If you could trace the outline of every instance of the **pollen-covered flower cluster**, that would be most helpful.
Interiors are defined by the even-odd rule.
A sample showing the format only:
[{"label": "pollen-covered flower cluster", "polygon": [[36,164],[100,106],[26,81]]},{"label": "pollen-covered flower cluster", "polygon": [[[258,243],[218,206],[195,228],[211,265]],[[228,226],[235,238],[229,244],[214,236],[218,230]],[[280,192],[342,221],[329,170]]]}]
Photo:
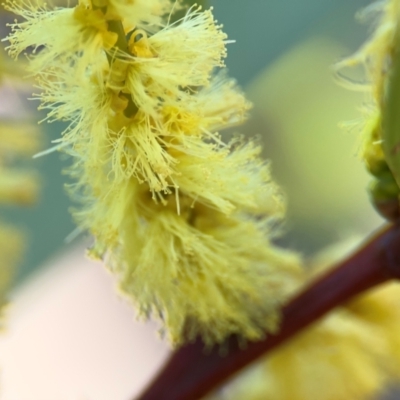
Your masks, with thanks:
[{"label": "pollen-covered flower cluster", "polygon": [[260,145],[237,137],[225,144],[218,131],[235,126],[244,120],[250,106],[236,86],[220,69],[224,66],[227,38],[213,17],[211,10],[204,11],[194,5],[182,20],[173,22],[173,12],[181,6],[166,0],[82,0],[74,8],[54,8],[30,2],[6,3],[9,9],[24,18],[11,26],[9,53],[15,57],[27,49],[32,73],[37,77],[41,107],[49,110],[47,120],[68,120],[69,125],[55,146],[74,157],[69,173],[75,181],[68,188],[74,199],[82,204],[73,213],[81,229],[90,231],[96,240],[90,255],[103,259],[116,276],[122,292],[136,303],[143,316],[154,314],[160,317],[172,342],[177,343],[200,334],[208,342],[220,341],[229,334],[236,333],[252,339],[261,337],[266,330],[276,330],[280,305],[291,286],[291,277],[298,264],[297,257],[276,248],[270,242],[270,227],[284,214],[281,193],[271,181],[268,165],[259,158]]}]

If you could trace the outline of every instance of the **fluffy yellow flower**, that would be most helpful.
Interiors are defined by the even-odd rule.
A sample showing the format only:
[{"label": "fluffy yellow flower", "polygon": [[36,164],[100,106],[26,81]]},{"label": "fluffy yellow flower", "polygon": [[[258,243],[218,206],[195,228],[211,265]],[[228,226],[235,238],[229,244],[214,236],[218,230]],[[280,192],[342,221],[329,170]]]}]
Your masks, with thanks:
[{"label": "fluffy yellow flower", "polygon": [[[141,312],[146,315],[155,310],[163,316],[169,329],[169,336],[175,344],[181,340],[182,332],[186,329],[185,338],[190,339],[199,332],[209,341],[222,341],[228,332],[241,334],[252,339],[262,337],[264,329],[272,329],[276,326],[278,315],[276,311],[290,287],[290,276],[287,272],[296,265],[297,258],[273,248],[266,238],[270,230],[268,220],[253,221],[242,215],[227,217],[222,213],[204,206],[198,202],[194,205],[192,199],[180,195],[180,216],[176,211],[175,200],[172,196],[168,205],[158,205],[148,201],[148,193],[133,195],[138,199],[134,205],[134,197],[130,203],[133,209],[123,222],[119,232],[119,240],[130,241],[131,245],[120,248],[122,253],[110,267],[118,274],[122,292],[133,297],[138,304]],[[189,319],[191,325],[185,326]]]},{"label": "fluffy yellow flower", "polygon": [[268,165],[259,159],[260,146],[237,137],[224,144],[218,131],[240,124],[245,118],[250,105],[231,79],[214,71],[223,67],[227,38],[215,21],[210,10],[202,11],[200,7],[192,7],[180,21],[170,22],[172,12],[180,7],[164,0],[109,1],[81,2],[74,8],[49,10],[44,7],[7,3],[10,9],[25,18],[25,22],[13,23],[9,51],[15,57],[29,46],[38,50],[30,55],[32,72],[37,75],[41,108],[49,109],[47,120],[65,120],[71,122],[54,148],[62,149],[75,159],[68,172],[75,181],[68,186],[72,196],[83,205],[73,212],[79,226],[93,234],[96,242],[90,252],[95,257],[105,259],[108,266],[115,274],[122,292],[136,303],[142,315],[154,314],[164,320],[166,333],[175,344],[201,333],[208,343],[222,340],[233,332],[252,339],[262,337],[266,329],[272,331],[277,328],[280,307],[293,283],[292,275],[298,270],[298,258],[273,246],[270,241],[271,226],[283,215],[284,206],[280,192],[271,181]]}]

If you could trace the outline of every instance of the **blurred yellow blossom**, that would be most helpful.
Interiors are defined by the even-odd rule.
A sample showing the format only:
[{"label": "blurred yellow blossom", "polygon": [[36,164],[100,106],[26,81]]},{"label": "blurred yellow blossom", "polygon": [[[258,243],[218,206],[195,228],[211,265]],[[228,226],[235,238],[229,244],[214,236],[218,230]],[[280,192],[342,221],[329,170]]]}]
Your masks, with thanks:
[{"label": "blurred yellow blossom", "polygon": [[[25,167],[16,167],[13,164],[22,157],[27,157],[32,156],[39,147],[40,139],[36,128],[28,122],[19,122],[13,119],[0,121],[0,204],[30,205],[37,200],[39,187],[37,174]],[[22,258],[25,242],[24,234],[18,229],[8,224],[0,223],[0,305],[1,311],[7,302],[6,297],[14,272],[15,268]]]},{"label": "blurred yellow blossom", "polygon": [[21,231],[12,226],[1,223],[0,226],[0,301],[0,329],[4,328],[4,315],[5,307],[8,303],[7,294],[10,288],[11,283],[17,264],[21,261],[24,248],[24,236]]},{"label": "blurred yellow blossom", "polygon": [[[398,380],[400,376],[400,310],[398,303],[400,292],[400,283],[392,282],[360,296],[333,311],[248,368],[224,387],[206,399],[212,400],[222,399],[237,400],[241,399],[256,400],[266,399],[273,400],[342,400],[355,399],[360,400],[374,398],[385,386]],[[306,277],[306,281],[313,280],[331,264],[333,260],[341,257],[344,251],[354,246],[355,239],[328,248],[315,258],[314,265]],[[304,278],[298,281],[299,285]]]},{"label": "blurred yellow blossom", "polygon": [[[38,130],[27,115],[21,115],[17,117],[16,113],[7,114],[2,107],[0,119],[0,205],[15,205],[22,206],[31,205],[36,202],[39,192],[39,180],[36,172],[26,166],[23,160],[32,157],[38,150],[41,142]],[[26,238],[21,229],[0,220],[0,327],[3,328],[4,309],[7,302],[7,293],[10,289],[16,268],[23,258]],[[1,44],[0,49],[0,84],[3,88],[12,83],[13,88],[22,82],[21,76],[26,73],[23,62],[19,63],[12,62]],[[1,106],[10,101],[5,92],[0,94]],[[26,88],[26,82],[21,85]]]}]

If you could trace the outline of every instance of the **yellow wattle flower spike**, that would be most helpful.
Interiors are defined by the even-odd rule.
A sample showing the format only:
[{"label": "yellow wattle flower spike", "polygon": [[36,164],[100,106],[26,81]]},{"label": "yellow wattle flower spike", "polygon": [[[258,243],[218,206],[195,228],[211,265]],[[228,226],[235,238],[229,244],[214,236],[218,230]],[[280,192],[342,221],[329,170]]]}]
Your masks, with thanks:
[{"label": "yellow wattle flower spike", "polygon": [[67,189],[79,203],[73,214],[81,229],[90,231],[96,241],[89,253],[94,257],[101,258],[115,275],[120,289],[138,308],[140,315],[159,317],[163,323],[162,329],[175,345],[201,334],[208,345],[222,340],[229,334],[236,333],[250,339],[259,338],[278,327],[280,306],[292,288],[299,265],[298,257],[271,244],[272,228],[284,213],[284,204],[279,190],[271,180],[269,166],[259,158],[260,148],[256,143],[237,137],[226,143],[221,140],[219,131],[239,124],[245,120],[250,105],[233,81],[219,71],[224,66],[227,38],[209,10],[194,6],[179,21],[171,22],[171,13],[179,8],[175,3],[163,0],[106,0],[93,2],[81,1],[76,7],[51,9],[29,3],[20,6],[10,2],[6,6],[26,20],[12,24],[9,51],[15,57],[29,47],[36,49],[30,56],[30,69],[37,76],[41,107],[48,110],[47,121],[64,120],[70,123],[55,146],[73,157],[68,172],[73,181]]}]

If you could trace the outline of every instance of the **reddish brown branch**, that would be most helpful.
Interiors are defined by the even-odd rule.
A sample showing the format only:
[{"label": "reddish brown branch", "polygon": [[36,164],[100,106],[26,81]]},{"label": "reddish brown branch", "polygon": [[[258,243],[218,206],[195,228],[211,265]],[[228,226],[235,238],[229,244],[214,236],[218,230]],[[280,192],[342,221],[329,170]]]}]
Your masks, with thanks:
[{"label": "reddish brown branch", "polygon": [[245,349],[239,347],[237,338],[231,337],[228,341],[229,353],[225,356],[221,356],[217,348],[207,353],[204,352],[204,345],[200,340],[181,348],[173,354],[159,374],[138,400],[194,400],[199,399],[218,386],[233,374],[262,355],[278,346],[332,309],[354,296],[387,280],[400,277],[400,225],[394,225],[385,228],[376,234],[359,250],[353,255],[341,263],[333,270],[314,283],[284,307],[281,328],[278,334],[267,338],[261,341],[249,343]]}]

